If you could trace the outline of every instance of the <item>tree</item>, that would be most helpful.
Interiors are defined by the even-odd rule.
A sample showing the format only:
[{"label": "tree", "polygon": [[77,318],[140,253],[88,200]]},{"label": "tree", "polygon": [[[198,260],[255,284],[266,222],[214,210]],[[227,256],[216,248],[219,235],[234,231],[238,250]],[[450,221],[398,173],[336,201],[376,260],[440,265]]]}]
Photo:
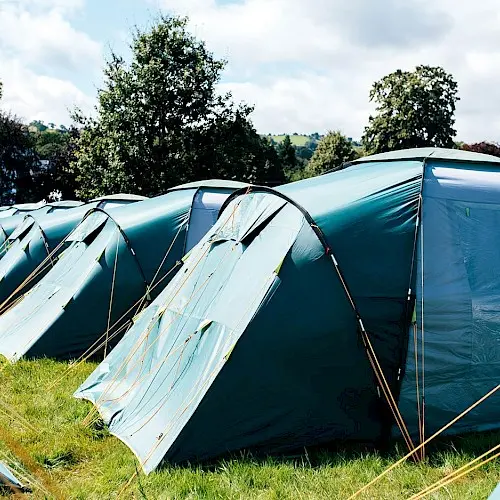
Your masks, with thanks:
[{"label": "tree", "polygon": [[296,167],[297,163],[296,151],[292,143],[289,135],[286,135],[281,143],[277,145],[277,150],[278,156],[284,167],[288,169],[292,169]]},{"label": "tree", "polygon": [[500,145],[496,143],[492,142],[487,142],[483,141],[478,143],[470,144],[463,144],[460,149],[467,151],[475,152],[480,153],[491,155],[498,157],[500,157]]},{"label": "tree", "polygon": [[330,131],[320,140],[314,153],[307,166],[307,176],[319,175],[329,171],[337,170],[346,162],[354,160],[357,156],[350,141],[339,131]]},{"label": "tree", "polygon": [[80,185],[79,194],[85,197],[119,191],[125,191],[151,195],[161,194],[169,187],[183,182],[210,177],[245,180],[262,183],[279,179],[280,174],[269,159],[270,150],[248,120],[252,107],[234,104],[230,94],[220,95],[216,88],[225,64],[206,49],[205,45],[186,30],[187,19],[162,15],[150,31],[135,30],[131,44],[132,56],[130,64],[113,52],[105,68],[105,84],[99,92],[95,118],[87,118],[78,111],[73,116],[82,129],[77,144],[76,158],[74,164]]},{"label": "tree", "polygon": [[63,199],[74,199],[76,196],[76,175],[71,165],[75,158],[75,146],[79,136],[79,131],[75,126],[68,129],[48,129],[32,132],[36,154],[40,160],[41,167],[36,174],[36,180],[37,194],[39,198],[44,198],[54,191],[61,191]]},{"label": "tree", "polygon": [[415,71],[407,72],[399,70],[386,76],[374,84],[370,93],[370,100],[377,104],[375,116],[370,116],[362,141],[369,154],[401,149],[430,146],[441,147],[454,147],[453,138],[456,133],[454,126],[455,120],[454,116],[456,103],[459,99],[457,95],[458,86],[454,78],[441,67],[417,66]]},{"label": "tree", "polygon": [[0,112],[0,205],[6,204],[36,201],[36,189],[33,174],[40,166],[34,148],[34,144],[26,126],[15,116],[4,112]]}]

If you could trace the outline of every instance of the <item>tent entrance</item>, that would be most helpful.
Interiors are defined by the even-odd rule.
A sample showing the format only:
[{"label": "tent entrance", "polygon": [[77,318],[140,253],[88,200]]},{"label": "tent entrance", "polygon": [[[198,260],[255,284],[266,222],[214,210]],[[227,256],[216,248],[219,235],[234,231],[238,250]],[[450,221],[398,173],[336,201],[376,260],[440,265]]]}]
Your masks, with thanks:
[{"label": "tent entrance", "polygon": [[[500,231],[500,172],[448,167],[430,167],[424,181],[422,223],[417,244],[416,309],[410,333],[405,378],[401,388],[400,407],[412,435],[419,436],[418,400],[423,417],[426,436],[444,425],[491,389],[500,371]],[[491,398],[452,427],[451,432],[479,431],[500,427],[497,403]],[[416,390],[418,380],[419,398]],[[425,399],[425,410],[421,409]]]}]

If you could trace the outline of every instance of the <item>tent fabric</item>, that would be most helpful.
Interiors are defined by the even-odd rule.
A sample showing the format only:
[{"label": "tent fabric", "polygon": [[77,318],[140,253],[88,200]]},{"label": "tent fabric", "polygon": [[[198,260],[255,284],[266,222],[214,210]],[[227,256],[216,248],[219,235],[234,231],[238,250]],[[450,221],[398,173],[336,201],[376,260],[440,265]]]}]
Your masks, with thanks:
[{"label": "tent fabric", "polygon": [[7,217],[1,217],[4,212],[0,212],[0,258],[6,253],[7,249],[5,243],[10,235],[19,224],[23,221],[25,216],[29,213],[38,215],[49,214],[58,214],[62,211],[80,206],[84,203],[80,202],[67,200],[59,202],[47,203],[39,207],[32,210],[20,211],[16,208],[16,213]]},{"label": "tent fabric", "polygon": [[[219,207],[235,188],[224,188],[224,181],[218,181],[217,187],[206,189],[202,181],[190,189],[171,190],[165,195],[111,210],[95,208],[88,213],[82,222],[67,238],[67,247],[59,261],[22,301],[0,317],[0,353],[14,362],[22,356],[33,357],[46,356],[64,359],[83,355],[116,321],[129,319],[137,308],[132,307],[144,296],[150,301],[162,288],[156,284],[164,286],[180,267],[190,236],[190,217],[192,209],[200,210],[200,206],[195,206],[194,199],[209,200],[206,209],[210,217],[200,217],[194,228],[195,235],[206,232],[214,223],[215,199]],[[116,342],[111,341],[107,347],[112,347]]]},{"label": "tent fabric", "polygon": [[500,482],[488,498],[488,500],[500,500]]},{"label": "tent fabric", "polygon": [[[34,272],[76,226],[91,208],[107,205],[107,201],[103,200],[81,205],[72,209],[60,208],[54,205],[52,213],[38,213],[38,210],[25,216],[23,220],[8,237],[5,247],[6,252],[0,261],[0,304],[7,300],[15,300],[21,293],[18,288],[30,274]],[[34,286],[43,275],[41,269],[39,274],[27,285]],[[113,200],[111,208],[115,208],[117,203]],[[21,292],[26,292],[29,288],[25,287]],[[58,256],[54,255],[51,263]]]},{"label": "tent fabric", "polygon": [[[386,367],[395,372],[400,348],[407,333],[398,322],[404,314],[411,261],[408,250],[412,248],[422,167],[420,161],[409,164],[384,163],[355,167],[336,173],[270,190],[256,190],[233,199],[222,213],[217,224],[186,258],[184,268],[136,321],[125,337],[75,394],[95,403],[114,434],[127,443],[139,458],[144,470],[149,473],[165,459],[174,462],[209,458],[243,448],[275,453],[343,438],[377,439],[381,431],[377,391],[358,331],[358,321],[325,244],[330,248],[342,269],[367,326],[379,332],[378,346]],[[391,277],[383,276],[388,265],[395,270]],[[314,226],[321,230],[323,242]]]},{"label": "tent fabric", "polygon": [[7,465],[0,461],[0,485],[4,485],[12,489],[17,490],[22,490],[25,488],[22,484],[11,470]]},{"label": "tent fabric", "polygon": [[489,164],[500,164],[500,158],[494,156],[481,153],[472,152],[456,149],[450,149],[429,147],[427,148],[416,148],[399,150],[362,157],[349,163],[352,164],[357,164],[376,161],[386,161],[417,160],[421,161],[426,160],[435,160],[476,163]]},{"label": "tent fabric", "polygon": [[125,193],[119,193],[117,194],[107,195],[94,198],[88,201],[96,201],[109,201],[114,200],[134,202],[135,201],[142,201],[148,199],[148,197],[140,195],[131,194]]},{"label": "tent fabric", "polygon": [[[500,376],[500,330],[499,325],[500,303],[500,242],[497,230],[500,225],[500,170],[485,169],[477,165],[466,166],[452,163],[445,166],[429,164],[426,168],[423,186],[422,221],[417,245],[416,306],[415,322],[417,343],[414,342],[413,325],[410,330],[406,374],[402,385],[399,406],[412,434],[419,436],[416,384],[418,376],[420,391],[425,390],[425,435],[430,435],[479,399],[497,384]],[[491,397],[450,428],[449,434],[473,430],[480,431],[499,427],[499,401]],[[424,336],[424,357],[425,369],[422,373],[422,321]],[[415,356],[419,360],[415,368]]]},{"label": "tent fabric", "polygon": [[0,207],[0,218],[8,217],[22,213],[26,213],[43,207],[45,205],[45,201],[41,201],[37,203],[18,204],[3,206]]},{"label": "tent fabric", "polygon": [[[426,401],[430,428],[439,426],[443,417],[455,416],[500,378],[498,328],[494,328],[497,285],[485,263],[497,259],[496,158],[433,149],[369,157],[341,171],[271,189],[256,187],[236,191],[226,202],[215,225],[184,259],[184,267],[149,306],[137,316],[127,334],[74,394],[95,404],[112,433],[132,448],[147,474],[166,461],[173,463],[210,459],[245,448],[260,453],[279,453],[338,440],[352,439],[376,442],[389,436],[393,423],[371,367],[360,332],[364,327],[384,374],[414,434],[416,401],[412,379],[412,304],[417,303],[416,318],[420,322],[418,280],[422,273],[430,282],[424,289],[426,344]],[[500,421],[492,403],[470,418],[467,429],[500,427]],[[415,253],[423,208],[424,259]]]}]

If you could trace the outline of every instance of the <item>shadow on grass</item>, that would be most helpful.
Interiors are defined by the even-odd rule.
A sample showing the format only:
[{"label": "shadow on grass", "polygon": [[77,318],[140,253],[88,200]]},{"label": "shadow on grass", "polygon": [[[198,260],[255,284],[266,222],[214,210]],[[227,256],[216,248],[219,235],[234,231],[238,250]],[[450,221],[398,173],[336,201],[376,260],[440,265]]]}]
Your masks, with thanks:
[{"label": "shadow on grass", "polygon": [[[408,450],[403,440],[393,440],[383,452],[372,443],[347,441],[318,446],[306,447],[289,453],[271,455],[254,451],[243,451],[228,454],[209,461],[177,463],[176,468],[185,469],[196,468],[208,472],[214,472],[232,462],[247,462],[256,465],[283,465],[299,467],[317,468],[341,466],[347,462],[365,459],[371,457],[385,460],[387,464],[392,463],[406,455]],[[488,431],[490,432],[474,433],[436,438],[426,448],[426,464],[433,466],[440,466],[450,454],[474,458],[480,455],[500,443],[500,431]],[[163,463],[158,470],[160,472],[174,465]]]}]

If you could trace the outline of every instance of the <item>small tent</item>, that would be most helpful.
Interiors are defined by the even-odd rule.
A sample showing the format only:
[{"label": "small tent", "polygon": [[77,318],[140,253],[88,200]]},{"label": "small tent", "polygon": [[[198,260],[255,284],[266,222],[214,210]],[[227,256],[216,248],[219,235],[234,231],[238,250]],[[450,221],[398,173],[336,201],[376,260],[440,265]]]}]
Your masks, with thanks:
[{"label": "small tent", "polygon": [[59,261],[41,281],[17,304],[0,317],[0,353],[13,361],[22,356],[34,357],[39,356],[70,358],[80,356],[90,348],[96,351],[104,338],[103,350],[112,347],[115,330],[109,330],[116,323],[125,324],[135,311],[143,306],[165,286],[182,264],[181,258],[216,222],[220,207],[232,192],[245,186],[240,182],[213,180],[187,184],[171,189],[167,194],[124,208],[90,210],[82,222],[66,239],[67,248]]},{"label": "small tent", "polygon": [[[4,301],[14,301],[21,293],[25,292],[39,280],[47,269],[54,264],[57,259],[57,253],[52,255],[67,236],[76,226],[80,222],[87,211],[94,207],[107,207],[108,200],[102,200],[84,204],[68,210],[44,213],[40,214],[36,211],[26,215],[23,220],[7,238],[6,246],[7,250],[0,263],[0,307],[4,307]],[[121,204],[127,204],[137,201],[135,197],[130,200],[121,200]],[[30,281],[20,291],[19,289],[29,277]],[[117,207],[117,201],[112,200],[111,208]],[[35,277],[29,276],[35,272]]]},{"label": "small tent", "polygon": [[48,214],[52,214],[56,215],[65,210],[77,207],[83,204],[82,202],[72,201],[68,200],[66,201],[46,203],[32,210],[17,210],[9,216],[2,217],[1,214],[5,212],[0,212],[0,258],[7,252],[7,240],[10,235],[23,220],[25,215],[29,213],[38,215]]},{"label": "small tent", "polygon": [[[182,273],[178,273],[151,305],[135,318],[133,327],[74,395],[94,402],[112,432],[134,451],[146,473],[163,463],[210,459],[245,448],[257,453],[280,453],[339,440],[379,441],[388,437],[395,426],[384,395],[389,387],[408,424],[414,440],[419,434],[413,348],[410,337],[425,338],[425,382],[418,372],[420,395],[425,391],[426,437],[497,384],[500,376],[500,329],[497,300],[500,289],[500,248],[496,235],[500,220],[500,158],[452,150],[420,149],[364,158],[340,171],[272,189],[255,187],[234,193],[221,211],[218,222],[186,258]],[[498,400],[487,400],[451,430],[499,428]]]}]

